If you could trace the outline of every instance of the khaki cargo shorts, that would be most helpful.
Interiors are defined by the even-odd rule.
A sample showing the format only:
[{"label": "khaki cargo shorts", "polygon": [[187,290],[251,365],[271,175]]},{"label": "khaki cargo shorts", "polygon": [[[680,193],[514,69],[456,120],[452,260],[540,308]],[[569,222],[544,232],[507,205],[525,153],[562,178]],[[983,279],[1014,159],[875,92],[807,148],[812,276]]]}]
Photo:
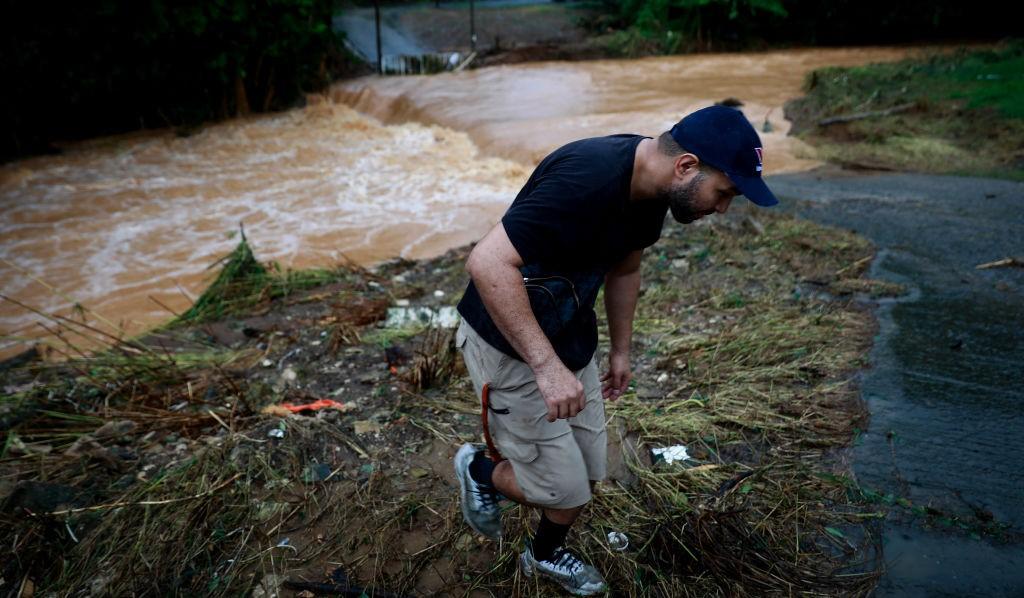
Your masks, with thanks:
[{"label": "khaki cargo shorts", "polygon": [[583,385],[586,398],[585,408],[575,417],[548,422],[546,405],[537,386],[532,369],[528,365],[497,350],[480,337],[473,328],[463,321],[456,334],[456,344],[462,353],[478,398],[485,383],[489,384],[489,431],[498,450],[511,464],[518,484],[529,502],[539,506],[563,509],[581,506],[591,499],[590,482],[604,479],[606,475],[607,441],[604,405],[596,364],[593,359],[586,367],[574,373]]}]

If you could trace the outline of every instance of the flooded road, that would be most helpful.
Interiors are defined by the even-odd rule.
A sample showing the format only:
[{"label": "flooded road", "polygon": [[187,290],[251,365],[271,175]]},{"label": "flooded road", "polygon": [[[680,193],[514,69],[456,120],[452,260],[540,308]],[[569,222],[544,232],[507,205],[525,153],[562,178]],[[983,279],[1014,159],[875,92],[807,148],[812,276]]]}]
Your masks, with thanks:
[{"label": "flooded road", "polygon": [[[975,524],[987,518],[1009,525],[1018,534],[1024,527],[1024,408],[1021,366],[1024,362],[1024,270],[1013,268],[977,270],[975,266],[1024,252],[1024,183],[959,177],[898,174],[863,176],[805,173],[773,177],[770,183],[786,207],[814,221],[854,230],[870,239],[881,249],[870,276],[904,284],[910,293],[901,299],[884,301],[877,312],[880,329],[860,385],[872,417],[868,428],[855,446],[852,459],[858,482],[864,487],[933,508]],[[1024,596],[1024,545],[971,537],[972,533],[897,509],[886,523],[884,546],[887,570],[878,589],[878,596]]]},{"label": "flooded road", "polygon": [[556,147],[578,138],[626,132],[655,135],[671,127],[684,114],[732,96],[744,102],[744,112],[761,132],[765,143],[765,170],[774,173],[804,170],[818,165],[809,149],[798,140],[787,137],[789,123],[783,118],[782,105],[789,99],[799,96],[806,73],[827,65],[850,65],[899,59],[909,52],[904,48],[862,48],[783,51],[748,54],[713,54],[579,62],[544,62],[492,67],[467,72],[442,74],[427,78],[361,78],[334,86],[330,96],[389,123],[417,122],[432,123],[467,132],[485,154],[509,158],[524,164],[535,164]]},{"label": "flooded road", "polygon": [[[538,160],[552,148],[577,137],[627,131],[657,135],[687,112],[729,96],[741,99],[760,130],[767,119],[773,132],[764,134],[766,172],[796,171],[815,165],[797,141],[786,138],[781,103],[798,94],[807,71],[828,64],[853,64],[899,58],[904,49],[868,48],[666,57],[637,60],[522,64],[430,77],[366,78],[343,83],[305,109],[209,126],[188,139],[165,133],[131,135],[74,145],[65,155],[33,158],[0,166],[0,277],[4,294],[46,311],[67,311],[75,300],[137,332],[170,316],[151,297],[173,310],[183,310],[203,288],[206,267],[233,247],[231,235],[243,221],[259,257],[293,267],[330,266],[344,256],[366,264],[394,256],[425,257],[478,238],[500,215]],[[37,317],[9,303],[0,303],[1,354],[10,354],[22,345],[16,339],[38,337]],[[68,299],[50,291],[34,277],[62,291]]]}]

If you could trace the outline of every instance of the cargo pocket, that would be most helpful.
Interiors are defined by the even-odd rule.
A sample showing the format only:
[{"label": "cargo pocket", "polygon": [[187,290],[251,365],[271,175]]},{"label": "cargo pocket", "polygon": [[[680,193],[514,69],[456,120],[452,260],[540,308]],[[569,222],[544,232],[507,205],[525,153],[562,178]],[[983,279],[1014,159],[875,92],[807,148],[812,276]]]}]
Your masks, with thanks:
[{"label": "cargo pocket", "polygon": [[517,439],[513,441],[501,441],[507,439],[499,439],[497,442],[499,451],[508,459],[521,463],[531,463],[537,459],[539,455],[539,450],[536,444],[531,442]]}]

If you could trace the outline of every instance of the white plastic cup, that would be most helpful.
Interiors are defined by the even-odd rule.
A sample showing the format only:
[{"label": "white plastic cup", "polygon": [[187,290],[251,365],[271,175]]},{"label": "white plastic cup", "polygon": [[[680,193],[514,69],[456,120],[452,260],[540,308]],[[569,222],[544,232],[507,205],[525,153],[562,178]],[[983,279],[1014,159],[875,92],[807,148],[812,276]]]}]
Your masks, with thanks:
[{"label": "white plastic cup", "polygon": [[629,544],[628,538],[623,532],[613,531],[607,534],[608,543],[611,549],[617,551],[623,551],[627,549]]}]

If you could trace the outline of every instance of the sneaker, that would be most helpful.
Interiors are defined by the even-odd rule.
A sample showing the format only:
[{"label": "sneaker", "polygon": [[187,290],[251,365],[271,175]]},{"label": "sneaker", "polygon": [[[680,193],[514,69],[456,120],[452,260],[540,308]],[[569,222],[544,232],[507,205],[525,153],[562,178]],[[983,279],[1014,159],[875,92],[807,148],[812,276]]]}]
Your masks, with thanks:
[{"label": "sneaker", "polygon": [[502,496],[495,490],[481,486],[470,475],[469,466],[477,452],[482,449],[480,446],[466,443],[459,450],[454,458],[454,468],[461,487],[460,502],[464,519],[469,526],[479,533],[493,540],[499,540],[502,534],[502,523],[500,517],[500,509],[498,503]]},{"label": "sneaker", "polygon": [[557,549],[549,560],[539,561],[534,558],[531,545],[527,544],[526,550],[520,555],[520,564],[522,572],[528,577],[539,574],[556,582],[573,595],[588,596],[609,591],[605,581],[596,568],[584,562],[571,552],[561,547]]}]

